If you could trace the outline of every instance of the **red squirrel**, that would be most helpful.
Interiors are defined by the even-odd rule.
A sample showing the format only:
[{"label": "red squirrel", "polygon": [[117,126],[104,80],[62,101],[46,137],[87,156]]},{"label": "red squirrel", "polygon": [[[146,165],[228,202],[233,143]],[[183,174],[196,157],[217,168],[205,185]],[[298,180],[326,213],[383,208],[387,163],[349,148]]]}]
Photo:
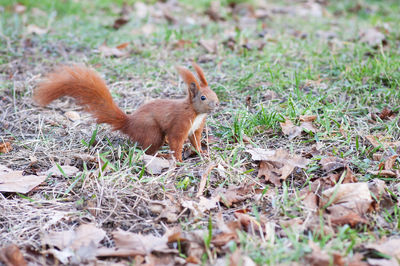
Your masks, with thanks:
[{"label": "red squirrel", "polygon": [[170,147],[177,161],[181,162],[183,145],[187,137],[198,152],[202,152],[201,145],[201,135],[204,127],[207,114],[213,111],[220,104],[217,95],[209,87],[201,67],[193,63],[194,68],[199,78],[199,82],[187,68],[177,67],[178,72],[188,87],[188,96],[183,99],[158,99],[145,104],[129,115],[123,112],[115,103],[104,80],[93,70],[80,66],[63,66],[48,75],[44,81],[39,84],[34,93],[34,99],[39,105],[44,106],[63,96],[69,96],[76,99],[78,105],[82,106],[95,118],[97,123],[106,123],[111,125],[114,130],[118,130],[127,135],[135,142],[141,145],[147,154],[153,154],[157,152],[167,139]]}]

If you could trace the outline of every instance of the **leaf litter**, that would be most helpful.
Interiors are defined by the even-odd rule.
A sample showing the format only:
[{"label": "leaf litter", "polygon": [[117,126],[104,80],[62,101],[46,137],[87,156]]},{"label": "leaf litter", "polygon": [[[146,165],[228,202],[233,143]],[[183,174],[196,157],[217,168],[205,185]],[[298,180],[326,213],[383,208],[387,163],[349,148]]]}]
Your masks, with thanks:
[{"label": "leaf litter", "polygon": [[[246,180],[228,187],[225,182],[237,174],[243,177],[242,168],[233,170],[220,163],[207,165],[184,170],[176,169],[165,171],[169,166],[164,161],[156,163],[155,171],[145,162],[147,172],[139,183],[127,185],[125,174],[132,178],[132,172],[123,169],[120,173],[107,172],[104,176],[91,174],[66,197],[64,207],[72,211],[68,213],[39,209],[38,213],[45,213],[53,218],[27,230],[34,241],[38,239],[37,228],[44,226],[46,234],[66,232],[63,236],[68,240],[45,250],[66,263],[101,262],[98,258],[111,257],[134,257],[135,262],[153,264],[201,263],[203,254],[211,254],[210,261],[217,262],[226,259],[227,250],[233,242],[238,246],[229,259],[230,265],[254,265],[246,248],[241,247],[238,234],[241,230],[257,236],[261,242],[284,234],[280,228],[308,228],[316,231],[317,226],[312,227],[302,216],[287,220],[277,219],[275,210],[269,206],[271,199],[280,200],[281,182],[292,175],[297,178],[296,168],[305,169],[312,161],[280,149],[254,152],[254,148],[246,147],[259,168],[258,179],[252,174],[244,174]],[[393,199],[384,181],[375,178],[369,183],[357,181],[364,174],[347,160],[324,154],[324,149],[314,148],[306,158],[320,159],[317,174],[310,176],[310,187],[303,187],[302,204],[307,205],[306,213],[321,212],[326,220],[334,226],[368,224],[371,212],[387,204],[393,206]],[[213,3],[206,13],[211,20],[223,23],[233,15],[239,24],[236,30],[254,23],[284,15],[322,18],[330,16],[322,1],[283,7],[261,6],[256,9],[250,5],[233,4],[227,8]],[[122,21],[114,20],[115,29],[125,30],[126,22],[139,18],[150,22],[130,31],[148,36],[157,31],[156,18],[173,24],[186,23],[192,20],[174,17],[176,11],[166,12],[151,5],[138,2],[134,6],[133,15],[121,13]],[[200,45],[207,54],[199,57],[199,61],[210,62],[223,59],[218,57],[225,45],[234,52],[264,48],[265,40],[259,42],[245,38],[239,41],[232,39],[225,43],[217,39],[200,39],[199,43],[186,39],[177,40],[176,48],[182,50]],[[7,195],[8,208],[27,212],[41,205],[44,209],[48,203],[40,199],[42,193],[47,197],[65,189],[65,183],[57,183],[57,179],[51,176],[40,188],[29,195],[34,203],[27,204],[21,200],[15,206],[12,197]],[[298,138],[304,131],[315,133],[319,131],[314,124],[317,116],[299,116],[299,127],[289,120],[281,124],[282,130],[296,146]],[[315,243],[310,243],[311,251],[307,257],[313,265],[334,263],[342,265],[352,261],[343,258],[337,253],[332,254],[319,249]],[[188,219],[195,225],[205,229],[204,220],[212,216],[212,236],[209,247],[205,245],[207,229],[188,231],[167,228]],[[168,180],[176,180],[185,175],[199,179],[201,184],[199,188],[191,186],[183,193],[175,188]],[[398,145],[395,137],[375,135],[369,139],[374,148],[396,149]],[[129,55],[129,43],[123,43],[117,46],[99,48],[105,57],[123,57]],[[371,174],[387,171],[395,174],[398,169],[395,154],[382,159]],[[371,42],[367,33],[359,37],[369,46],[385,45],[386,38],[376,34]],[[91,228],[86,230],[87,236],[79,231],[85,222],[95,220],[103,222],[97,229],[108,231],[104,233]],[[255,201],[263,204],[259,217],[246,207],[254,206]],[[393,113],[384,110],[376,115],[383,120],[393,120]],[[91,242],[81,242],[82,251],[76,250],[72,243],[79,242],[80,235]],[[255,164],[246,158],[243,162],[245,170],[252,169]],[[277,191],[271,191],[263,184],[263,180],[275,184]],[[390,255],[376,243],[371,249]],[[96,209],[97,215],[92,216],[87,212],[88,208]],[[310,36],[308,32],[299,32],[298,38]],[[267,92],[266,100],[275,99],[275,95]],[[27,8],[18,3],[21,7],[17,13],[23,14]],[[304,180],[294,179],[294,186],[300,185]],[[214,219],[216,211],[223,214],[227,222],[221,216]],[[63,225],[66,230],[74,226],[76,230],[58,231]],[[156,178],[165,178],[166,182],[156,183]],[[171,5],[167,3],[157,3],[156,7]],[[90,149],[85,151],[88,155],[95,158]],[[98,238],[94,238],[90,233],[93,229]],[[295,147],[297,154],[306,154]],[[353,256],[362,265],[361,257]],[[83,160],[74,154],[73,160]],[[184,254],[185,259],[178,256],[178,252]],[[255,105],[254,97],[248,103]],[[273,147],[286,145],[279,142]],[[52,176],[64,176],[60,172]],[[130,231],[144,232],[140,235]],[[72,178],[75,174],[65,174]]]}]

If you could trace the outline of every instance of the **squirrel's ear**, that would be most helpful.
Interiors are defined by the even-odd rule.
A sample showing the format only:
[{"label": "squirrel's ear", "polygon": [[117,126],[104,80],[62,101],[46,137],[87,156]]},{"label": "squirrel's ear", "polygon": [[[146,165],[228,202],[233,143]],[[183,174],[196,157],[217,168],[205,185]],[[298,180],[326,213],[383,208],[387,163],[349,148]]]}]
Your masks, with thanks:
[{"label": "squirrel's ear", "polygon": [[202,68],[193,61],[192,64],[192,65],[194,68],[200,80],[200,83],[201,87],[205,87],[208,86],[208,83],[206,79],[203,71]]},{"label": "squirrel's ear", "polygon": [[183,67],[178,66],[176,67],[180,75],[184,81],[188,86],[189,93],[191,97],[194,97],[197,93],[199,89],[199,86],[197,81],[195,77],[188,69]]}]

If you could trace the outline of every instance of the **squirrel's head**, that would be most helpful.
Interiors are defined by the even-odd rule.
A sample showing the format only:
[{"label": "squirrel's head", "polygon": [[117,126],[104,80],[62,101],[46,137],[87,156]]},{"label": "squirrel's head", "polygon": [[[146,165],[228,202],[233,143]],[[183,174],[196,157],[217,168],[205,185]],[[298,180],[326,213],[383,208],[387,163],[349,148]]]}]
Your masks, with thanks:
[{"label": "squirrel's head", "polygon": [[193,62],[192,64],[199,78],[199,83],[193,74],[186,68],[177,66],[177,70],[184,81],[188,86],[188,98],[194,109],[198,114],[207,113],[211,112],[218,107],[219,101],[217,96],[214,91],[209,88],[207,80],[205,78],[202,68]]}]

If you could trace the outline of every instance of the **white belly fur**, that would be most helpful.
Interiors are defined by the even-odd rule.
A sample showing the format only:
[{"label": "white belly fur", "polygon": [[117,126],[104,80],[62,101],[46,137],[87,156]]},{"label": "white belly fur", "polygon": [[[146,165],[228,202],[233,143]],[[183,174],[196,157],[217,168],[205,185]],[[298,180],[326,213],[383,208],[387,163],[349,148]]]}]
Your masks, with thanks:
[{"label": "white belly fur", "polygon": [[191,127],[189,131],[189,136],[193,134],[200,126],[203,120],[206,116],[206,114],[199,114],[201,115],[197,115],[195,119],[193,120],[195,121],[191,121]]}]

